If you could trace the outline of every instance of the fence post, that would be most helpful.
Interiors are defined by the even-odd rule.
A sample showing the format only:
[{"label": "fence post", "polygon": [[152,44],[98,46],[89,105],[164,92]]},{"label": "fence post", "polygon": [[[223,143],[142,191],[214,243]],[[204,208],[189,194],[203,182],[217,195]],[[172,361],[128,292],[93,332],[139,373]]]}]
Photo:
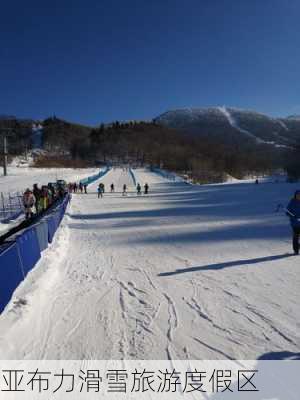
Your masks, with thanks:
[{"label": "fence post", "polygon": [[22,204],[21,197],[22,197],[20,193],[18,191],[17,193],[19,205],[20,210],[22,210]]},{"label": "fence post", "polygon": [[3,192],[1,192],[1,199],[2,203],[3,215],[3,219],[5,219],[5,213],[6,215],[5,211],[4,198]]},{"label": "fence post", "polygon": [[11,198],[10,191],[8,195],[9,197],[9,202],[10,214],[10,218],[13,218],[13,210]]}]

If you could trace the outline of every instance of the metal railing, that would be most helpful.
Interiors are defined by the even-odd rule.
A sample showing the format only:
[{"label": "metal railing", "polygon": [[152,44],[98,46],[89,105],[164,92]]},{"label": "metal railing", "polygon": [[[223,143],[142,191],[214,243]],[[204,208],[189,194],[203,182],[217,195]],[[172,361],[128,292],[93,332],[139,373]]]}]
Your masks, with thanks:
[{"label": "metal railing", "polygon": [[13,193],[5,193],[1,192],[0,195],[0,222],[4,223],[15,219],[20,215],[23,213],[23,209],[22,198],[23,194],[19,192]]}]

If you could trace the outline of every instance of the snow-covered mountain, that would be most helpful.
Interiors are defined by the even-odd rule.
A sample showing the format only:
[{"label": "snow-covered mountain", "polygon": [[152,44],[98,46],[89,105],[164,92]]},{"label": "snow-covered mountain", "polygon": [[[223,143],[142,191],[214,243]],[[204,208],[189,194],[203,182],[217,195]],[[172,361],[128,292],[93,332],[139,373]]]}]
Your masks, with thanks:
[{"label": "snow-covered mountain", "polygon": [[188,108],[169,111],[161,115],[154,119],[156,123],[183,130],[190,133],[215,137],[216,136],[228,141],[249,142],[260,144],[270,144],[276,146],[293,146],[296,142],[300,140],[300,118],[273,118],[261,113],[253,111],[243,110],[222,106],[224,107],[202,108]]},{"label": "snow-covered mountain", "polygon": [[287,117],[287,119],[298,120],[300,120],[300,115],[291,115]]}]

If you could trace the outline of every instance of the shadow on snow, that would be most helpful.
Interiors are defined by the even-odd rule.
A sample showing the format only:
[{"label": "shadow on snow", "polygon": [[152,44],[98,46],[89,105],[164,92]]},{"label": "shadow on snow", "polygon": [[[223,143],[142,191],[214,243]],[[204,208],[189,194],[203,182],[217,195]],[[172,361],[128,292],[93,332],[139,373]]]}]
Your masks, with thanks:
[{"label": "shadow on snow", "polygon": [[225,262],[223,263],[217,263],[208,265],[191,267],[182,269],[176,269],[175,271],[167,272],[163,272],[157,275],[159,276],[170,276],[180,274],[203,271],[214,271],[234,267],[238,267],[244,265],[248,265],[266,262],[274,261],[287,258],[293,256],[293,254],[280,254],[282,255],[277,255],[257,258]]}]

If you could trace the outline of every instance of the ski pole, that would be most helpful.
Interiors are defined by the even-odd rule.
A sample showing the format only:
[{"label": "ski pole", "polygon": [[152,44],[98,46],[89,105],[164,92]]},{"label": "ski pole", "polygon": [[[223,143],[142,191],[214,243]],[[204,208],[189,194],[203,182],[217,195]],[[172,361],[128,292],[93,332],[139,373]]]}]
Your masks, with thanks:
[{"label": "ski pole", "polygon": [[294,214],[291,212],[286,208],[284,208],[284,212],[285,210],[287,214],[288,213],[290,216],[295,217],[296,217],[295,214]]},{"label": "ski pole", "polygon": [[283,209],[286,211],[287,215],[288,214],[292,217],[296,219],[298,221],[300,221],[300,218],[297,218],[296,215],[291,212],[286,208]]}]

